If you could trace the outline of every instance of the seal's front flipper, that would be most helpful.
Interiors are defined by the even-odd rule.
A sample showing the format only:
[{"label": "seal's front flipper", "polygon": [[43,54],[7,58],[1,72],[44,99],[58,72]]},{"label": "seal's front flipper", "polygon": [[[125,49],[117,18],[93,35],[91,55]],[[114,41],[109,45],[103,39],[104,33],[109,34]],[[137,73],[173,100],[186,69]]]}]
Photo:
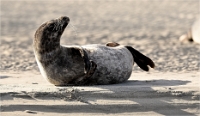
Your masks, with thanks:
[{"label": "seal's front flipper", "polygon": [[93,81],[90,77],[94,74],[95,70],[96,70],[97,64],[91,60],[89,61],[90,63],[90,68],[88,72],[86,72],[86,74],[82,77],[75,80],[74,81],[75,85],[91,85],[92,80]]},{"label": "seal's front flipper", "polygon": [[79,59],[80,61],[80,59],[83,60],[85,68],[84,66],[84,72],[85,74],[89,71],[91,67],[91,63],[87,53],[83,48],[75,47],[73,48],[71,48],[71,53],[73,57],[74,55],[73,59],[74,58],[78,57]]},{"label": "seal's front flipper", "polygon": [[94,73],[96,69],[97,65],[94,61],[90,60],[90,62],[91,66],[89,71],[88,71],[86,75],[87,75],[88,78],[92,76]]},{"label": "seal's front flipper", "polygon": [[108,42],[106,45],[106,46],[113,47],[114,47],[121,45],[115,42]]},{"label": "seal's front flipper", "polygon": [[85,68],[84,66],[84,75],[81,76],[83,77],[76,78],[71,81],[71,83],[73,83],[75,85],[90,85],[91,80],[90,78],[94,73],[96,69],[97,65],[94,61],[90,60],[88,55],[86,51],[83,49],[77,48],[73,48],[72,50],[74,54],[78,54],[81,55],[82,60],[83,60]]},{"label": "seal's front flipper", "polygon": [[80,52],[81,54],[85,65],[84,72],[87,76],[88,77],[92,76],[93,74],[96,69],[97,65],[94,61],[90,60],[87,53],[84,49],[80,49]]},{"label": "seal's front flipper", "polygon": [[138,66],[142,69],[146,71],[149,71],[149,69],[147,65],[148,65],[152,68],[156,67],[155,66],[154,62],[149,58],[141,53],[130,46],[125,46],[131,53],[134,59],[134,60]]}]

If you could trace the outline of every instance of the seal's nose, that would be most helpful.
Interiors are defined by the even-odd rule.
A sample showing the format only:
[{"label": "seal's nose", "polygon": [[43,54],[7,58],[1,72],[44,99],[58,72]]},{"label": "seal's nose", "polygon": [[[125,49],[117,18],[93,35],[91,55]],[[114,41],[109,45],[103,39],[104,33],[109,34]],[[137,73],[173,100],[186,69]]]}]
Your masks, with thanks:
[{"label": "seal's nose", "polygon": [[66,21],[69,22],[70,21],[69,17],[65,16],[63,16],[60,18],[62,21]]}]

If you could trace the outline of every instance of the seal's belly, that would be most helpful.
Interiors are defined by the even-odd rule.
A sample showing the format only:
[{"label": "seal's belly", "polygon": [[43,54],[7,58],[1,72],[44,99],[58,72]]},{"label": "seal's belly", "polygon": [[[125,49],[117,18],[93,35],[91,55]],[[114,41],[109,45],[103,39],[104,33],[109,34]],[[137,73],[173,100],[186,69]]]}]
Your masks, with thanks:
[{"label": "seal's belly", "polygon": [[97,68],[95,72],[91,78],[97,81],[97,84],[104,84],[115,83],[119,83],[127,80],[130,76],[132,72],[133,60],[132,54],[127,50],[124,46],[110,47],[103,45],[93,44],[95,45],[90,45],[82,46],[86,51],[87,52],[90,59],[94,61],[97,65]]}]

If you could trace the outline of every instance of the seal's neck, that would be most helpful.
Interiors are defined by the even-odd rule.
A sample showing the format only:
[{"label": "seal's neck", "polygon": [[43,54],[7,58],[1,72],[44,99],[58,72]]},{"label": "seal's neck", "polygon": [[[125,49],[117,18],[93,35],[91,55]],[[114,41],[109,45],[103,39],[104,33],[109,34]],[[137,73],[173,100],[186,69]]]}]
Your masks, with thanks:
[{"label": "seal's neck", "polygon": [[59,49],[60,47],[60,40],[54,41],[51,40],[53,39],[46,39],[42,38],[40,39],[36,38],[34,41],[34,46],[36,51],[41,54],[48,53]]},{"label": "seal's neck", "polygon": [[43,37],[37,36],[36,35],[33,43],[34,49],[34,51],[36,55],[37,58],[38,56],[38,60],[43,61],[47,61],[52,59],[57,55],[59,54],[61,49],[60,42],[60,35],[59,38],[56,34],[55,36],[50,36],[52,37],[46,36],[41,36]]},{"label": "seal's neck", "polygon": [[59,54],[61,50],[60,41],[61,36],[69,22],[69,18],[65,16],[63,16],[58,19],[52,20],[45,23],[40,26],[37,30],[35,34],[34,40],[33,43],[34,51],[37,56],[39,59],[40,60],[44,59],[45,62],[47,59],[51,59],[52,60],[55,56]]}]

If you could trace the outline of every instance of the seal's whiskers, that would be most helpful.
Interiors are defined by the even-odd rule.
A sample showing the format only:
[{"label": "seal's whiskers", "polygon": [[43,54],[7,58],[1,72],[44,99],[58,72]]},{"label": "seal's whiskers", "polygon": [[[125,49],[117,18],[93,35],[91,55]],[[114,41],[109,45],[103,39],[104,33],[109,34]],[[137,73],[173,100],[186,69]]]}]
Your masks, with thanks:
[{"label": "seal's whiskers", "polygon": [[73,24],[69,24],[72,29],[75,33],[76,37],[77,36],[77,32],[76,28]]}]

